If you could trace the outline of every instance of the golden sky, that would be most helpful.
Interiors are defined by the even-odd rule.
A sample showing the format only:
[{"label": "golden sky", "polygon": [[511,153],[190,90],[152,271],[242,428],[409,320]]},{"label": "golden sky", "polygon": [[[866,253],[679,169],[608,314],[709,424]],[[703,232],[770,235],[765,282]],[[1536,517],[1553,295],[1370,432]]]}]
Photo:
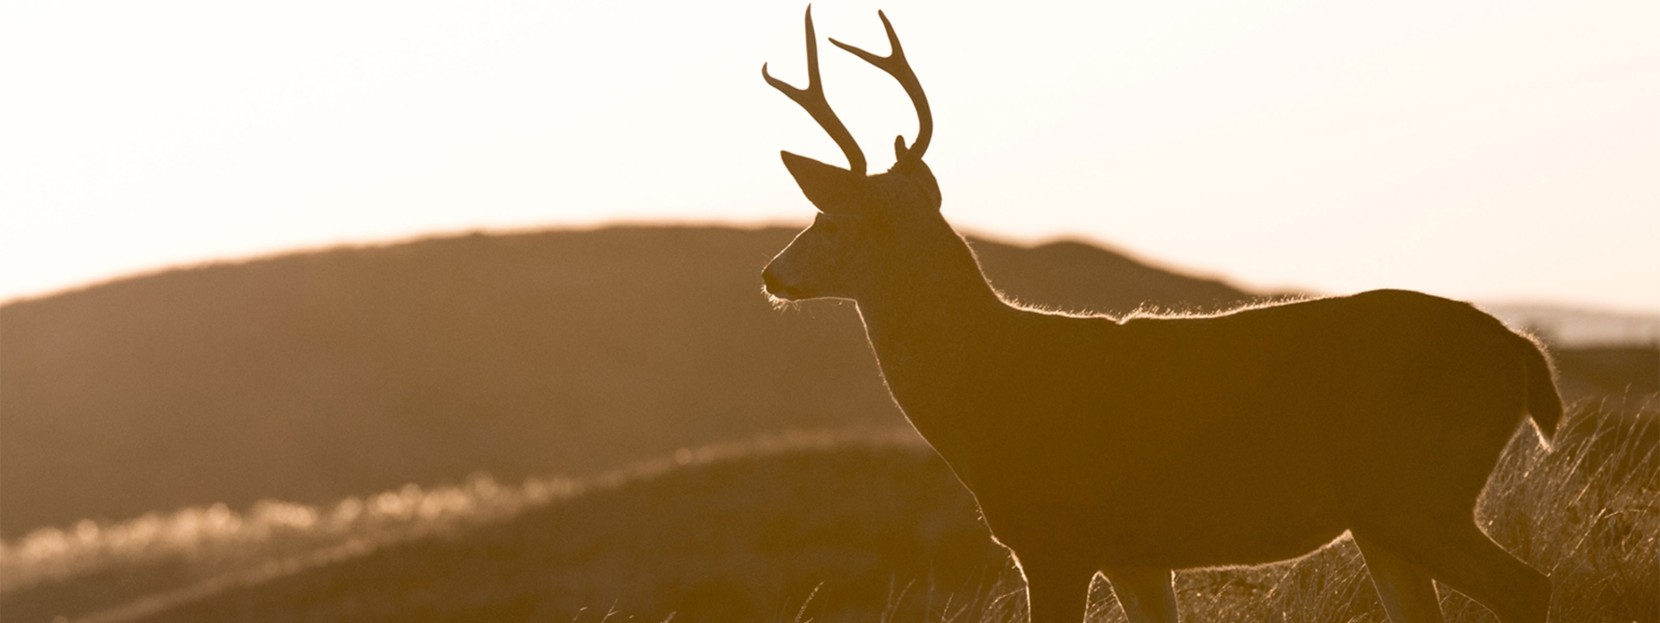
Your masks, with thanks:
[{"label": "golden sky", "polygon": [[[928,159],[941,181],[947,214],[962,230],[1019,241],[1072,237],[1102,242],[1164,264],[1227,277],[1247,286],[1342,292],[1394,286],[1483,301],[1542,300],[1660,314],[1660,2],[1509,1],[1505,2],[1124,2],[1110,3],[820,2],[814,9],[819,34],[885,52],[877,8],[891,17],[933,104],[938,129]],[[803,223],[812,212],[776,158],[781,148],[835,162],[839,153],[805,113],[761,82],[762,61],[787,82],[805,83],[800,4],[754,0],[722,3],[513,1],[78,2],[10,0],[0,10],[0,301],[176,264],[446,232],[645,220]],[[879,72],[827,44],[820,49],[829,96],[880,171],[896,133],[914,134],[914,118],[901,90]]]}]

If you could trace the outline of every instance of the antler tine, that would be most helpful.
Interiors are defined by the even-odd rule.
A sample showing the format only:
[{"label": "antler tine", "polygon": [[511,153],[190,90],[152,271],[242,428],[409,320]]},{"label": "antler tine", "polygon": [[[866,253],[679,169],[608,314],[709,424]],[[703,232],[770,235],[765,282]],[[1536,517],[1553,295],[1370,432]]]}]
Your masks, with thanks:
[{"label": "antler tine", "polygon": [[767,69],[767,64],[763,64],[763,76],[766,81],[805,109],[834,140],[847,157],[851,170],[860,177],[866,173],[866,162],[862,151],[847,128],[838,118],[827,102],[820,77],[815,33],[809,4],[805,20],[808,73],[808,86],[804,89],[794,87],[770,75]]},{"label": "antler tine", "polygon": [[903,87],[916,108],[919,120],[919,129],[915,142],[905,154],[905,160],[909,162],[920,161],[930,143],[933,123],[926,96],[915,74],[904,55],[900,42],[890,22],[880,10],[878,14],[885,28],[891,51],[886,58],[830,38],[830,42],[881,69],[895,78]]}]

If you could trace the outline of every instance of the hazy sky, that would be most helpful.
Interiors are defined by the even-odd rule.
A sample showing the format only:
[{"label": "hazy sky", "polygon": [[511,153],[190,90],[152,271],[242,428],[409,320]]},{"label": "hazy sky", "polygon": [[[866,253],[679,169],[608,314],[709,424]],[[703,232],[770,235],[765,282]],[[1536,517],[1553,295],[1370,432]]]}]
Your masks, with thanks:
[{"label": "hazy sky", "polygon": [[[1660,312],[1660,2],[1523,1],[1502,2],[1120,2],[1110,3],[820,2],[815,9],[819,33],[885,52],[877,7],[891,16],[933,104],[938,127],[928,159],[942,183],[947,215],[964,230],[1023,242],[1070,236],[1108,244],[1141,257],[1255,286],[1339,292],[1398,286],[1477,300],[1539,300]],[[636,220],[804,222],[812,213],[776,157],[783,148],[835,162],[840,153],[803,111],[761,82],[761,63],[795,84],[805,80],[800,3],[756,0],[726,3],[513,1],[96,2],[7,0],[0,13],[0,300],[162,267],[338,243],[395,240],[431,233]],[[827,44],[822,65],[830,97],[879,170],[890,165],[893,134],[914,135],[914,115],[896,83]]]}]

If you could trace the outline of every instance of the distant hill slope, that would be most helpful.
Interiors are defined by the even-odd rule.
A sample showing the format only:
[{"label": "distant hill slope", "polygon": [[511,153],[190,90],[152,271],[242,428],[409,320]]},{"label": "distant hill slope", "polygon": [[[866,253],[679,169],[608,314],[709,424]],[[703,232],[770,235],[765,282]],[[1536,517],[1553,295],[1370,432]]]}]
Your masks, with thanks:
[{"label": "distant hill slope", "polygon": [[1555,343],[1572,344],[1583,346],[1626,346],[1636,344],[1660,345],[1660,316],[1632,313],[1609,312],[1551,305],[1499,304],[1482,305],[1488,311],[1513,326],[1527,327],[1537,335],[1541,335]]},{"label": "distant hill slope", "polygon": [[[119,519],[153,511],[222,501],[237,507],[265,498],[320,502],[407,484],[455,481],[478,469],[511,481],[529,474],[588,472],[691,446],[773,430],[898,423],[850,306],[825,302],[777,312],[761,296],[759,270],[795,233],[786,229],[619,227],[610,229],[451,237],[382,247],[340,249],[173,271],[0,306],[0,534],[11,539],[33,528],[88,518]],[[1210,309],[1246,299],[1247,295],[1220,282],[1175,275],[1087,245],[1063,242],[1029,249],[979,241],[976,246],[995,285],[1019,300],[1061,308],[1124,312],[1139,306]]]},{"label": "distant hill slope", "polygon": [[532,508],[499,523],[468,525],[321,564],[298,564],[293,571],[261,580],[211,577],[206,583],[185,581],[195,560],[179,559],[113,568],[108,572],[7,595],[7,619],[48,621],[59,615],[97,620],[209,621],[600,621],[608,607],[617,609],[616,621],[708,621],[792,621],[806,603],[814,621],[833,611],[844,621],[878,621],[890,605],[910,613],[968,607],[1011,570],[1007,553],[992,542],[967,491],[959,487],[943,463],[922,444],[852,442],[688,465]]}]

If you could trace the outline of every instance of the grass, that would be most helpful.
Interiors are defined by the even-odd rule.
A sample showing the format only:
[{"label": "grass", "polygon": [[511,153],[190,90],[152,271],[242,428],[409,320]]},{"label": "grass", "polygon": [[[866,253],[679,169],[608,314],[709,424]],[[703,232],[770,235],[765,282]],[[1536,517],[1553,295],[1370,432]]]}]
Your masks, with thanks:
[{"label": "grass", "polygon": [[[1022,587],[1003,553],[990,542],[969,498],[939,461],[909,434],[793,434],[682,452],[631,468],[584,479],[544,478],[506,485],[481,477],[451,486],[406,488],[320,507],[266,503],[238,512],[219,506],[42,532],[0,546],[0,603],[7,620],[82,619],[96,621],[432,620],[909,622],[1014,623],[1025,609]],[[1505,548],[1551,575],[1556,587],[1552,620],[1596,623],[1660,621],[1660,404],[1651,399],[1586,401],[1574,406],[1551,453],[1541,452],[1531,434],[1517,435],[1494,474],[1477,515],[1481,525]],[[1345,539],[1297,561],[1254,568],[1188,571],[1177,574],[1180,605],[1187,621],[1298,622],[1381,622],[1385,620],[1355,547]],[[1443,590],[1443,609],[1453,622],[1495,621],[1486,610],[1453,591]],[[1091,600],[1090,621],[1123,621],[1106,585],[1098,583]]]}]

